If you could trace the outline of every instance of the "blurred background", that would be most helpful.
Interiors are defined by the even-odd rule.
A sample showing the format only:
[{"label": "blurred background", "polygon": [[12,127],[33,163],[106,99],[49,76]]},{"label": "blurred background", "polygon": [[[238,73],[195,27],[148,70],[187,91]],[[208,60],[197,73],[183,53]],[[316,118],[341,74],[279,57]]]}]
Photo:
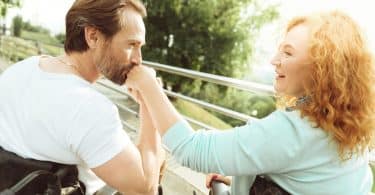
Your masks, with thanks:
[{"label": "blurred background", "polygon": [[[375,51],[375,26],[371,20],[375,15],[371,0],[316,0],[312,1],[288,0],[142,0],[147,7],[148,15],[145,21],[147,31],[146,40],[147,44],[142,50],[144,60],[165,64],[176,67],[228,77],[266,85],[271,87],[274,77],[274,71],[269,62],[275,52],[282,37],[286,23],[291,17],[316,11],[335,10],[340,10],[352,16],[362,27],[367,37],[369,46]],[[54,56],[63,54],[63,45],[65,38],[65,14],[74,1],[70,0],[0,0],[0,68],[34,55],[45,54]],[[165,86],[175,92],[257,118],[265,117],[275,109],[275,97],[236,89],[196,79],[188,78],[165,72],[160,72]],[[176,98],[172,98],[174,104],[182,114],[202,122],[217,129],[226,129],[243,124],[244,121],[206,109],[201,106]]]},{"label": "blurred background", "polygon": [[[367,36],[371,47],[375,49],[375,26],[371,24],[371,18],[375,18],[375,14],[369,0],[320,0],[310,1],[288,0],[169,0],[144,0],[149,16],[145,19],[147,31],[147,45],[143,50],[144,60],[152,61],[179,67],[267,84],[272,84],[275,72],[269,62],[283,34],[284,27],[289,18],[310,12],[337,9],[344,11],[353,17],[363,28]],[[65,15],[74,0],[1,0],[1,11],[0,24],[2,28],[1,33],[8,36],[4,37],[5,41],[12,41],[21,46],[26,39],[24,47],[17,47],[17,49],[5,49],[6,43],[2,42],[0,55],[6,56],[12,61],[17,61],[36,53],[44,53],[57,56],[63,52],[62,48],[65,36]],[[163,74],[166,85],[176,91],[258,117],[263,117],[274,110],[273,99],[230,89],[201,81],[178,77],[171,75]],[[222,116],[231,125],[237,125],[240,123]]]}]

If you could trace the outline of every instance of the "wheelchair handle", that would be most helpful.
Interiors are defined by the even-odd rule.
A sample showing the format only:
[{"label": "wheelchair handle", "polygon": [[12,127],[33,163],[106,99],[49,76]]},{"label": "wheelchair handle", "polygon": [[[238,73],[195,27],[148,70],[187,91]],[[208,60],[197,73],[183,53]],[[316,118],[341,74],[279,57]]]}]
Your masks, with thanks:
[{"label": "wheelchair handle", "polygon": [[212,181],[212,187],[209,194],[212,195],[230,195],[230,191],[229,187],[225,184],[219,181]]}]

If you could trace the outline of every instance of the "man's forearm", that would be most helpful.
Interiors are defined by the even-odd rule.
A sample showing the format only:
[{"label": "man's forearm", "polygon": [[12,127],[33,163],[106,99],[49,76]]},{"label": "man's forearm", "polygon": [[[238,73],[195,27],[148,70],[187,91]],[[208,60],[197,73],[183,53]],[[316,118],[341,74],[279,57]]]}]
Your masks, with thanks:
[{"label": "man's forearm", "polygon": [[147,189],[151,189],[156,187],[159,179],[160,169],[160,157],[162,148],[161,147],[161,140],[159,132],[155,129],[151,120],[148,114],[148,112],[144,105],[141,105],[140,114],[141,123],[140,128],[140,134],[138,148],[140,152],[142,161],[142,165],[144,173],[145,179],[149,181],[148,184]]}]

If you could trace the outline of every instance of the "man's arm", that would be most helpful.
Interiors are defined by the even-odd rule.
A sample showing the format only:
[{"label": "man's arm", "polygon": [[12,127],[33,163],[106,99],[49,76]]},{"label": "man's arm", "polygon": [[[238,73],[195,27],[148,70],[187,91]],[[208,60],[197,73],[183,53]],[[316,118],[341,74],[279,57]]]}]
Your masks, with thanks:
[{"label": "man's arm", "polygon": [[138,146],[130,144],[112,159],[100,166],[92,169],[94,173],[107,183],[109,185],[121,192],[132,192],[132,194],[138,193],[145,194],[155,194],[155,189],[156,191],[159,177],[159,172],[162,161],[160,157],[161,153],[161,145],[160,136],[157,130],[153,126],[147,110],[145,106],[141,104],[140,109],[141,128],[139,142]]}]

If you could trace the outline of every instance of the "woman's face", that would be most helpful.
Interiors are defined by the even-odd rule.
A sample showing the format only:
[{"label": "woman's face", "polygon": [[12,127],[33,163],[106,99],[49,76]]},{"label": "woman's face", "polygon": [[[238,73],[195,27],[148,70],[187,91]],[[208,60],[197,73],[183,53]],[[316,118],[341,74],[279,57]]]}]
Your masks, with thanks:
[{"label": "woman's face", "polygon": [[275,56],[273,58],[271,62],[275,67],[276,76],[274,86],[275,89],[278,94],[299,97],[305,95],[304,86],[305,85],[309,86],[311,82],[311,73],[312,65],[311,60],[309,54],[309,43],[310,31],[307,25],[300,24],[296,26],[291,28],[284,38],[283,42],[280,44],[279,49]]}]

